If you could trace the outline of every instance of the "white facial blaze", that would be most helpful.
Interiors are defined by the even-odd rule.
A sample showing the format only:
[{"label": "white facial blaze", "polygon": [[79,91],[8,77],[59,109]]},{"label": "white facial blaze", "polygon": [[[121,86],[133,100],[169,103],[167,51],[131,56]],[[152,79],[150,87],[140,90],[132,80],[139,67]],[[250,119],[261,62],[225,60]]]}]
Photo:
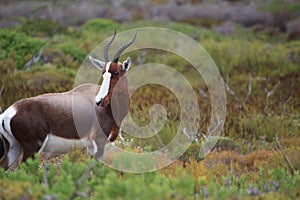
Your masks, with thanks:
[{"label": "white facial blaze", "polygon": [[103,75],[103,79],[102,83],[100,87],[99,93],[96,95],[95,99],[96,103],[99,103],[101,100],[102,99],[107,95],[109,90],[110,84],[111,73],[109,72],[108,72],[111,62],[108,62],[106,65],[106,70],[104,74]]}]

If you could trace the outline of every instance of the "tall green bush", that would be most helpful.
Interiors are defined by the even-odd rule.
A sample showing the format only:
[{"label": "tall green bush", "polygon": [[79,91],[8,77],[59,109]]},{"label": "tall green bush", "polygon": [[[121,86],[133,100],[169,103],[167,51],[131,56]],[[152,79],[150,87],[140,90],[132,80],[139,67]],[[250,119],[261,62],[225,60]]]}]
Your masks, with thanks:
[{"label": "tall green bush", "polygon": [[26,19],[18,28],[17,26],[17,30],[22,32],[28,35],[33,36],[45,37],[46,36],[52,36],[56,34],[60,34],[68,32],[67,31],[67,29],[61,25],[58,21],[56,21],[45,19]]},{"label": "tall green bush", "polygon": [[38,53],[41,47],[46,44],[46,42],[40,39],[29,37],[22,33],[5,29],[1,29],[0,32],[0,59],[4,59],[8,57],[10,53],[14,53],[17,66],[18,69],[22,69],[28,60],[30,60],[34,54]]},{"label": "tall green bush", "polygon": [[98,18],[94,19],[93,19],[87,22],[82,26],[83,30],[94,32],[98,32],[105,31],[110,29],[112,30],[117,29],[119,25],[118,23],[108,19]]}]

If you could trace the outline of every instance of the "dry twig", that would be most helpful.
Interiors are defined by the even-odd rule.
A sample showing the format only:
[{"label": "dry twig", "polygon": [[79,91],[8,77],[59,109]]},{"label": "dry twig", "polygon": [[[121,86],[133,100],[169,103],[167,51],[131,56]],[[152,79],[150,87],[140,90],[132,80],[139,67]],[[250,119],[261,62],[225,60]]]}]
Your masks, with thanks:
[{"label": "dry twig", "polygon": [[5,88],[4,84],[2,84],[2,86],[0,90],[0,97],[1,97],[3,92]]},{"label": "dry twig", "polygon": [[247,94],[243,102],[242,106],[244,106],[248,100],[251,94],[252,90],[252,84],[253,78],[251,74],[252,73],[249,73],[249,77],[248,90]]},{"label": "dry twig", "polygon": [[235,100],[240,104],[240,100],[239,99],[235,93],[229,86],[225,81],[224,83],[225,89],[230,93],[228,94],[232,94],[231,95],[234,99]]},{"label": "dry twig", "polygon": [[[267,110],[268,110],[269,103],[269,99],[270,97],[274,92],[280,83],[279,81],[271,90],[268,90],[266,87],[266,85],[264,89],[267,94],[266,97],[265,102],[264,113],[267,114],[268,114]],[[268,83],[268,80],[267,81]]]},{"label": "dry twig", "polygon": [[75,199],[77,197],[81,197],[88,198],[88,194],[87,194],[83,192],[78,191],[80,186],[83,182],[85,179],[89,177],[92,170],[98,163],[98,161],[96,160],[94,161],[88,165],[86,169],[81,176],[75,183],[75,188],[73,193],[70,198],[71,199]]},{"label": "dry twig", "polygon": [[293,80],[290,87],[291,88],[290,93],[288,96],[287,101],[286,99],[285,103],[289,103],[289,100],[290,102],[294,94],[294,80]]},{"label": "dry twig", "polygon": [[45,46],[42,46],[40,50],[39,49],[39,53],[35,54],[32,58],[32,59],[27,62],[24,67],[26,70],[29,70],[32,65],[39,61],[42,56],[43,52],[43,50]]},{"label": "dry twig", "polygon": [[215,132],[220,128],[223,123],[223,120],[220,120],[218,117],[217,122],[217,123],[215,127],[211,130],[208,128],[207,127],[207,132],[206,134],[202,134],[203,137],[205,141],[209,139],[211,137],[212,137]]},{"label": "dry twig", "polygon": [[[0,97],[1,97],[5,88],[4,84],[2,84],[2,86],[0,90]],[[2,107],[0,105],[0,115],[2,112]]]},{"label": "dry twig", "polygon": [[252,86],[253,78],[250,72],[249,74],[249,78],[248,89],[247,94],[243,102],[241,103],[240,99],[238,98],[236,94],[230,87],[228,83],[224,82],[225,89],[229,92],[234,99],[234,100],[238,102],[239,106],[239,109],[243,109],[243,108],[249,99],[250,96],[252,91]]},{"label": "dry twig", "polygon": [[200,88],[198,88],[198,91],[201,96],[205,99],[208,99],[208,97],[206,93],[204,92],[205,91]]},{"label": "dry twig", "polygon": [[278,138],[278,136],[275,137],[275,138],[278,146],[284,157],[289,166],[292,170],[293,175],[294,174],[296,170],[295,169],[288,156],[284,151],[284,150]]}]

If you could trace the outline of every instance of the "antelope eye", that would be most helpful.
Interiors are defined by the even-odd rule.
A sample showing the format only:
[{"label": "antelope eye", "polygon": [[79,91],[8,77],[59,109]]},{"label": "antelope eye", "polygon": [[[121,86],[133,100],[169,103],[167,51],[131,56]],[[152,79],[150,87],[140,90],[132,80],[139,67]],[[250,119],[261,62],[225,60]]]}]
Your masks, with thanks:
[{"label": "antelope eye", "polygon": [[113,76],[115,76],[119,75],[119,72],[118,71],[114,71],[112,72]]}]

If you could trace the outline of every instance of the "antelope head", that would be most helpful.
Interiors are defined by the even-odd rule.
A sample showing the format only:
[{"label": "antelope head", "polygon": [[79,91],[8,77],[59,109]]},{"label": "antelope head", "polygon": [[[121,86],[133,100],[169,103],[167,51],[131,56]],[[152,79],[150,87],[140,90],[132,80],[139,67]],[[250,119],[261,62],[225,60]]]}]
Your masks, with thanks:
[{"label": "antelope head", "polygon": [[[131,62],[129,56],[124,62],[119,62],[119,58],[125,49],[132,45],[136,37],[136,32],[131,40],[120,47],[116,53],[111,61],[109,60],[108,51],[109,48],[116,36],[116,30],[112,37],[106,44],[104,48],[104,56],[105,62],[101,61],[89,56],[90,61],[92,62],[94,66],[102,71],[103,76],[103,80],[98,93],[95,98],[95,103],[99,106],[104,107],[111,101],[112,93],[117,95],[128,89],[127,88],[128,83],[126,78],[122,78],[126,73],[129,70]],[[118,87],[114,88],[117,84],[118,82]]]}]

